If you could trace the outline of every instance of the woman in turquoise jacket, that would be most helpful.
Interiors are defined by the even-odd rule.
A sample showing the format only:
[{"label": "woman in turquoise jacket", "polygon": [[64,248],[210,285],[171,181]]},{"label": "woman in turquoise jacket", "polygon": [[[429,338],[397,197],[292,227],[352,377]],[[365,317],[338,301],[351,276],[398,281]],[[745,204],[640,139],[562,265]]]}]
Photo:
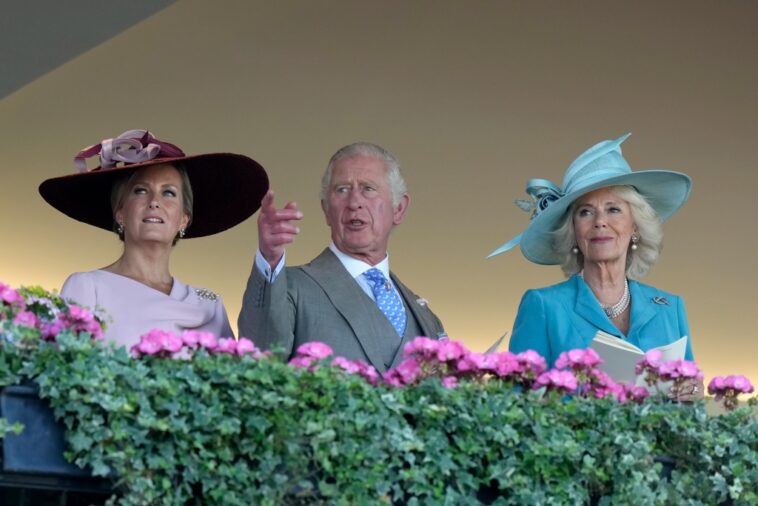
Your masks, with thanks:
[{"label": "woman in turquoise jacket", "polygon": [[[548,180],[532,179],[526,187],[533,200],[516,202],[523,209],[533,211],[531,221],[524,232],[496,250],[490,256],[504,252],[519,244],[524,257],[535,263],[546,265],[560,264],[569,279],[557,285],[527,291],[521,301],[508,348],[515,353],[530,349],[538,351],[551,366],[561,353],[572,349],[589,347],[598,331],[615,336],[645,351],[686,338],[685,359],[693,360],[688,322],[683,301],[677,296],[639,282],[656,261],[662,245],[662,223],[677,211],[688,198],[692,181],[686,174],[664,170],[632,171],[622,154],[620,146],[628,134],[614,141],[603,141],[585,151],[566,169],[562,189]],[[702,396],[702,381],[692,381],[690,393],[678,399],[685,400]]]}]

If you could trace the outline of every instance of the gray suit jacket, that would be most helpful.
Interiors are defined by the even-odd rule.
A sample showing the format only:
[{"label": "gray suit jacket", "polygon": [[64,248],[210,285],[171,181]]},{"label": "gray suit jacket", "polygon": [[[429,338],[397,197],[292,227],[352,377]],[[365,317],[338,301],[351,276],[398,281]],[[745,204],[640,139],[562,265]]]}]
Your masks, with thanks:
[{"label": "gray suit jacket", "polygon": [[[291,356],[296,348],[305,342],[320,341],[332,346],[335,356],[365,360],[382,373],[387,369],[387,357],[393,357],[390,364],[395,365],[402,359],[402,346],[415,336],[406,335],[401,342],[388,320],[368,295],[362,290],[333,253],[327,248],[309,264],[297,267],[284,267],[273,283],[269,283],[254,265],[248,282],[238,322],[240,335],[248,337],[264,350],[279,345]],[[420,299],[392,274],[390,274],[408,309],[409,327],[416,322],[422,334],[432,338],[446,336],[440,321],[425,303],[416,302]]]}]

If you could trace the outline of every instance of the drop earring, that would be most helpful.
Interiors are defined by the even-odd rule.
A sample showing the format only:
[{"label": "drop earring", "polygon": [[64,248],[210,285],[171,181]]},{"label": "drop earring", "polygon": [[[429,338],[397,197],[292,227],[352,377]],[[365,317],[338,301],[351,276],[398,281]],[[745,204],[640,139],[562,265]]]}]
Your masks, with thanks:
[{"label": "drop earring", "polygon": [[123,223],[118,223],[117,228],[116,230],[118,235],[121,236],[124,234],[124,228]]},{"label": "drop earring", "polygon": [[640,238],[637,234],[633,234],[631,238],[631,245],[630,247],[632,251],[636,251],[638,249],[638,245]]},{"label": "drop earring", "polygon": [[577,255],[579,253],[579,249],[578,246],[573,246],[571,249],[572,254]]},{"label": "drop earring", "polygon": [[179,231],[179,238],[184,238],[186,233],[186,230],[183,228],[182,227]]}]

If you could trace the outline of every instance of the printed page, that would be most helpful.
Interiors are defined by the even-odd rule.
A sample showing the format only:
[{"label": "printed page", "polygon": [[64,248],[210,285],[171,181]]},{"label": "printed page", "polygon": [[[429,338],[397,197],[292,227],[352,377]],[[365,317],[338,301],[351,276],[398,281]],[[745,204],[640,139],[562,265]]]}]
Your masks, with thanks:
[{"label": "printed page", "polygon": [[[599,368],[608,374],[616,381],[644,386],[643,378],[637,378],[635,371],[635,366],[644,356],[644,352],[637,347],[617,337],[606,333],[602,331],[598,331],[591,344],[591,348],[595,350],[603,361]],[[683,359],[686,351],[687,336],[683,336],[675,342],[655,348],[662,352],[662,361]]]}]

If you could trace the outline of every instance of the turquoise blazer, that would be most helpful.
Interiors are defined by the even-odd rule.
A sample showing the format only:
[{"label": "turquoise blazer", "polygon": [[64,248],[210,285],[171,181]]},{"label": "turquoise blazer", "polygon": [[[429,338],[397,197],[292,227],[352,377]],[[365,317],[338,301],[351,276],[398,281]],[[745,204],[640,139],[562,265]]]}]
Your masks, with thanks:
[{"label": "turquoise blazer", "polygon": [[693,360],[689,327],[683,300],[679,297],[633,280],[629,281],[631,300],[630,326],[628,335],[623,335],[607,317],[590,288],[580,276],[574,275],[565,282],[544,288],[529,290],[524,294],[520,304],[509,345],[509,350],[515,353],[531,349],[542,355],[551,367],[562,352],[578,348],[587,348],[598,330],[617,336],[645,351],[655,347],[670,343],[686,335],[688,339],[685,359]]}]

